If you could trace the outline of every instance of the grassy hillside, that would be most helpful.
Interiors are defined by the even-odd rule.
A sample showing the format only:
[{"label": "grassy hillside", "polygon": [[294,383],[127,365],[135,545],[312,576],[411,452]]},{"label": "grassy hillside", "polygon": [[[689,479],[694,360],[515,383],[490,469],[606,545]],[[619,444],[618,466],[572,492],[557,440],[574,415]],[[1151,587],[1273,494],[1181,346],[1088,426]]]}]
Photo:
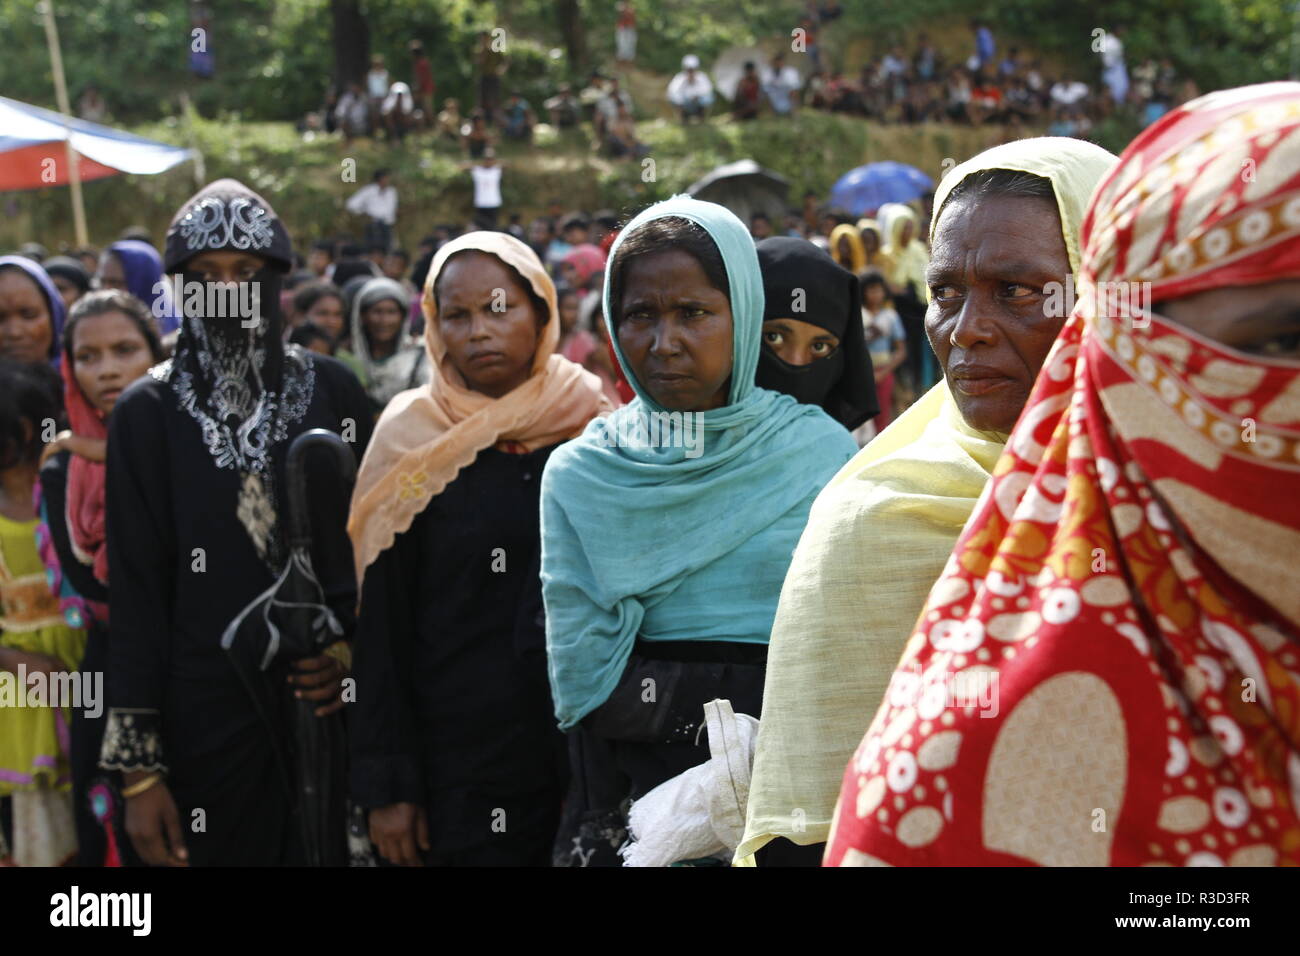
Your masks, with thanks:
[{"label": "grassy hillside", "polygon": [[[915,127],[881,126],[855,118],[805,111],[791,121],[771,118],[738,124],[723,116],[688,128],[666,118],[643,121],[638,132],[651,149],[652,170],[639,162],[607,160],[591,151],[588,133],[544,131],[533,148],[506,143],[499,152],[508,167],[502,182],[506,209],[530,218],[555,197],[567,208],[613,208],[624,214],[681,191],[720,163],[748,157],[790,178],[792,206],[807,188],[824,196],[841,173],[865,162],[891,158],[912,163],[938,179],[946,157],[959,161],[998,141],[1000,132],[933,125]],[[343,201],[381,165],[394,168],[400,190],[399,237],[410,247],[437,222],[464,222],[471,213],[472,188],[458,149],[450,142],[431,143],[427,134],[396,148],[381,142],[358,142],[347,148],[339,139],[320,137],[306,142],[289,124],[210,121],[192,117],[139,127],[139,133],[172,143],[196,146],[203,152],[205,177],[235,176],[266,195],[289,225],[300,247],[312,238],[362,227],[343,211]],[[174,210],[195,188],[195,166],[188,163],[159,177],[126,176],[85,184],[87,214],[92,243],[110,242],[127,225],[144,225],[160,238]],[[68,189],[53,188],[5,196],[6,214],[0,221],[0,248],[36,238],[52,248],[73,238]],[[342,179],[346,160],[355,160],[355,183]]]}]

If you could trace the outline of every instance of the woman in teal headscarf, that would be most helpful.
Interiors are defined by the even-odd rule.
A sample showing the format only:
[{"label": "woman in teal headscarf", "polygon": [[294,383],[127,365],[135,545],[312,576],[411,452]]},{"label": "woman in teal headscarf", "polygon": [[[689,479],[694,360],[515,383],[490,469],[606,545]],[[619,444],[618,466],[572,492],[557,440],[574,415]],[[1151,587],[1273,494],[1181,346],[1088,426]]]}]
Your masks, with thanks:
[{"label": "woman in teal headscarf", "polygon": [[613,852],[624,839],[626,802],[709,757],[707,741],[696,741],[704,703],[716,697],[730,698],[737,713],[759,714],[766,647],[783,576],[815,495],[856,450],[852,437],[820,408],[754,385],[764,308],[763,286],[754,244],[743,224],[722,206],[676,196],[645,210],[627,225],[612,248],[604,292],[606,323],[620,364],[638,397],[554,452],[543,475],[541,573],[546,612],[550,680],[560,728],[569,731],[574,780],[557,846],[557,863],[580,865],[619,862]]}]

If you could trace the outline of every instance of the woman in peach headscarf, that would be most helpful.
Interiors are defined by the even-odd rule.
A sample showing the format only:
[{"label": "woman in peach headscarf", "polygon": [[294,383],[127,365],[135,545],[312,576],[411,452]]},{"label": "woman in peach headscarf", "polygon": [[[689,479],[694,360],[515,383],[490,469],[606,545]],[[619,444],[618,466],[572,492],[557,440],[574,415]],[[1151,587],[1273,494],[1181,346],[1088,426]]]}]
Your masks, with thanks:
[{"label": "woman in peach headscarf", "polygon": [[1247,865],[1300,863],[1300,593],[1292,570],[1300,534],[1300,83],[1275,83],[1209,94],[1169,114],[1139,136],[1095,194],[1085,223],[1078,303],[1056,343],[980,503],[934,588],[874,721],[846,770],[826,858],[828,865],[881,864]]},{"label": "woman in peach headscarf", "polygon": [[560,332],[555,287],[530,248],[504,233],[474,232],[442,246],[431,265],[422,298],[432,382],[393,397],[381,416],[361,467],[349,521],[362,597],[354,653],[357,698],[350,713],[353,800],[370,811],[370,834],[385,859],[402,865],[547,865],[558,820],[564,780],[564,741],[551,719],[539,574],[539,491],[542,468],[552,451],[610,408],[597,377],[554,353]]}]

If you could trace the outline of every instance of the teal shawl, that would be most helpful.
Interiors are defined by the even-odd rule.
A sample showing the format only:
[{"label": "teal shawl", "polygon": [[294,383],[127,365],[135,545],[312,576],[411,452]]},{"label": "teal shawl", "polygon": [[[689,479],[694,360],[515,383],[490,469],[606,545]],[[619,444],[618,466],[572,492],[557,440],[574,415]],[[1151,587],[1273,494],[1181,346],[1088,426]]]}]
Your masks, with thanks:
[{"label": "teal shawl", "polygon": [[858,449],[848,432],[819,408],[753,384],[761,341],[764,295],[757,254],[748,231],[731,212],[715,204],[679,196],[647,208],[626,226],[610,252],[613,264],[624,239],[650,220],[679,215],[706,229],[721,253],[730,287],[733,322],[733,369],[728,405],[693,417],[702,422],[702,444],[684,448],[638,440],[651,430],[650,413],[665,411],[642,390],[618,344],[608,274],[605,286],[605,319],[618,359],[638,397],[604,419],[593,420],[581,436],[555,449],[542,478],[541,569],[551,686],[560,728],[570,728],[605,701],[622,675],[636,639],[767,642],[784,576],[815,495]]}]

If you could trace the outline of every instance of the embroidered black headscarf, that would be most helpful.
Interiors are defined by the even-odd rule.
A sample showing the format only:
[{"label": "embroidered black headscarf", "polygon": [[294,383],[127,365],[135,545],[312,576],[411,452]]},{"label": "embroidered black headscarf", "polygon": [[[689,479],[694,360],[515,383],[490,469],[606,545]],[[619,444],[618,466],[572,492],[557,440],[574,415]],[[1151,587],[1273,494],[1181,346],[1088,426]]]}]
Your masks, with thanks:
[{"label": "embroidered black headscarf", "polygon": [[764,322],[787,317],[821,327],[837,337],[840,344],[833,354],[802,366],[794,366],[781,359],[764,340],[755,377],[758,386],[791,395],[801,403],[819,406],[851,431],[879,412],[871,362],[861,322],[861,300],[857,276],[837,264],[826,252],[804,239],[793,237],[771,237],[756,244],[765,294]]},{"label": "embroidered black headscarf", "polygon": [[[176,305],[183,314],[174,358],[156,369],[154,374],[171,385],[184,409],[199,423],[208,450],[218,468],[238,470],[241,484],[237,514],[264,562],[277,575],[285,560],[277,524],[271,450],[286,439],[290,426],[304,417],[315,385],[311,355],[282,341],[281,282],[292,264],[291,241],[277,214],[263,198],[232,178],[210,183],[182,205],[172,222],[165,241],[164,266],[168,274],[180,274],[184,282]],[[195,257],[213,251],[243,252],[263,259],[260,269],[235,283],[207,282],[205,274],[191,268]]]}]

